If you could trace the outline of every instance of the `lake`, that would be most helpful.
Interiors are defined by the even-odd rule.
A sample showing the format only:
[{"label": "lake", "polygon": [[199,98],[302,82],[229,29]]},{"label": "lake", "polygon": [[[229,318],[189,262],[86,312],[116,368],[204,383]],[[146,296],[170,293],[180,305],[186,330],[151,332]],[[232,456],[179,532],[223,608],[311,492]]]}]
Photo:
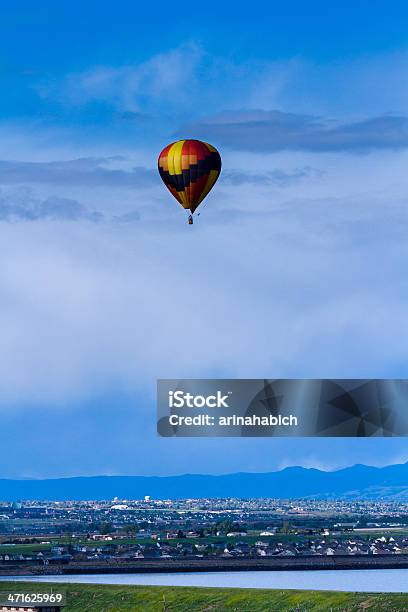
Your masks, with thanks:
[{"label": "lake", "polygon": [[73,583],[82,583],[128,585],[178,586],[260,588],[283,589],[324,590],[366,592],[401,592],[408,593],[408,569],[377,569],[371,570],[277,571],[208,572],[180,573],[128,574],[102,574],[80,575],[11,577],[5,576],[0,577],[0,581],[23,581]]}]

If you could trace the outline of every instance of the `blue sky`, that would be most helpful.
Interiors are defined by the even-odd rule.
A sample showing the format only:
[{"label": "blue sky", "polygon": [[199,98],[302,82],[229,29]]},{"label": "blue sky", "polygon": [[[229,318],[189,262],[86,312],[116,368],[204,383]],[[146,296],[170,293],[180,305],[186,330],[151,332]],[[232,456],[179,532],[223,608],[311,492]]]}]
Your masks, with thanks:
[{"label": "blue sky", "polygon": [[[221,3],[216,12],[180,1],[172,11],[167,4],[72,2],[2,2],[0,25],[0,293],[1,352],[0,357],[0,477],[35,477],[80,474],[163,474],[270,470],[297,463],[330,469],[358,462],[378,465],[407,460],[406,440],[167,440],[155,436],[155,378],[216,377],[407,377],[407,255],[408,71],[407,8],[405,2],[287,2]],[[156,171],[156,156],[166,143],[183,136],[204,138],[219,148],[223,158],[223,173],[193,229],[186,226],[183,212],[162,187]]]}]

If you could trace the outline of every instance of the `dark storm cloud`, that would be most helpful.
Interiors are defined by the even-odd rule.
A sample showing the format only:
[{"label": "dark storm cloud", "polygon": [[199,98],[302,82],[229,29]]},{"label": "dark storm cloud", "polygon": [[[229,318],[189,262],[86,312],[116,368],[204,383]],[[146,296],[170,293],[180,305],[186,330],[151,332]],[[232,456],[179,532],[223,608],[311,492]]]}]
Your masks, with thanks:
[{"label": "dark storm cloud", "polygon": [[24,194],[11,197],[0,197],[0,221],[7,221],[11,222],[24,221],[52,220],[55,221],[71,221],[86,220],[94,222],[103,220],[103,215],[96,211],[90,211],[78,201],[72,199],[57,197],[50,197],[40,200]]},{"label": "dark storm cloud", "polygon": [[[28,161],[10,161],[0,160],[0,185],[48,184],[62,186],[137,188],[146,187],[157,184],[158,180],[157,172],[143,167],[135,167],[129,170],[109,168],[105,166],[113,161],[121,161],[121,157],[92,157],[61,161],[34,162]],[[234,186],[248,184],[264,186],[274,185],[283,186],[289,185],[305,178],[320,176],[322,171],[308,167],[296,168],[290,172],[277,169],[262,173],[248,173],[243,171],[231,169],[225,169],[222,174],[223,184]],[[129,217],[117,218],[121,222],[135,221],[138,214],[131,212]]]},{"label": "dark storm cloud", "polygon": [[18,161],[0,161],[0,184],[42,183],[64,185],[76,185],[92,187],[141,187],[148,186],[156,180],[156,172],[142,167],[135,167],[130,170],[116,169],[109,168],[104,165],[119,158],[81,158],[73,160],[44,162]]},{"label": "dark storm cloud", "polygon": [[292,172],[286,172],[280,169],[262,173],[248,173],[236,170],[223,170],[221,177],[224,184],[235,186],[250,184],[261,186],[267,186],[276,185],[282,187],[291,185],[303,179],[322,176],[325,172],[311,167],[295,168]]},{"label": "dark storm cloud", "polygon": [[71,222],[80,221],[86,221],[95,223],[100,222],[109,222],[125,224],[131,224],[139,221],[141,217],[137,210],[131,211],[121,215],[115,216],[109,216],[97,210],[93,210],[74,199],[52,195],[45,198],[36,197],[30,190],[20,189],[14,192],[5,194],[0,194],[0,222],[10,222],[14,223],[28,221],[39,221],[43,220],[52,221],[67,221]]},{"label": "dark storm cloud", "polygon": [[284,150],[306,150],[316,152],[338,151],[353,152],[362,152],[377,149],[400,149],[408,146],[408,118],[401,116],[393,116],[385,115],[359,121],[344,123],[325,120],[316,117],[276,111],[227,111],[188,126],[189,131],[199,138],[211,141],[220,145],[239,150],[272,152]]}]

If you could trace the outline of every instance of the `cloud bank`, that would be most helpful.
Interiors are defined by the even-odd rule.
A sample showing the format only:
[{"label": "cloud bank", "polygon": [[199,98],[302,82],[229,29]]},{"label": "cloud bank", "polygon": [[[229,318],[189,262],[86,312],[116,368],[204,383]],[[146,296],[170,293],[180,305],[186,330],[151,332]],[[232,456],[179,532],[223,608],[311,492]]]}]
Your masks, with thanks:
[{"label": "cloud bank", "polygon": [[206,138],[223,146],[238,150],[275,152],[285,150],[299,150],[315,152],[363,152],[378,149],[399,149],[408,147],[408,118],[401,116],[383,116],[370,118],[362,121],[342,123],[309,116],[283,112],[276,110],[271,111],[254,110],[250,111],[228,111],[188,125],[179,132],[195,133],[200,138]]},{"label": "cloud bank", "polygon": [[84,158],[64,160],[41,161],[0,160],[0,167],[1,185],[32,183],[54,184],[62,186],[73,184],[84,187],[138,187],[155,184],[156,174],[153,170],[142,167],[136,167],[129,170],[108,167],[110,163],[120,161],[119,157],[102,158]]},{"label": "cloud bank", "polygon": [[[172,440],[156,440],[154,428],[154,389],[156,377],[323,377],[408,376],[406,364],[408,289],[404,281],[407,262],[408,187],[406,54],[346,60],[335,64],[314,64],[301,57],[276,61],[210,53],[194,41],[162,52],[144,51],[141,60],[130,55],[123,62],[84,66],[83,57],[70,74],[34,75],[21,88],[24,110],[30,104],[32,117],[2,125],[0,144],[0,329],[1,433],[12,421],[16,435],[2,441],[4,474],[24,464],[27,476],[77,471],[92,473],[184,471],[186,455],[197,470],[263,469],[279,462],[315,461],[316,445],[263,442],[211,440],[178,441],[177,453]],[[211,141],[222,150],[223,174],[193,227],[186,226],[183,212],[160,183],[155,170],[158,151],[176,135],[184,136],[188,135]],[[345,444],[322,441],[318,449],[336,465],[344,464]],[[361,461],[373,454],[373,447],[360,440],[347,443],[347,453]],[[397,442],[375,441],[377,454],[396,452]],[[35,445],[17,435],[22,430],[35,433]],[[103,449],[89,441],[107,438]],[[47,424],[57,436],[49,440]]]}]

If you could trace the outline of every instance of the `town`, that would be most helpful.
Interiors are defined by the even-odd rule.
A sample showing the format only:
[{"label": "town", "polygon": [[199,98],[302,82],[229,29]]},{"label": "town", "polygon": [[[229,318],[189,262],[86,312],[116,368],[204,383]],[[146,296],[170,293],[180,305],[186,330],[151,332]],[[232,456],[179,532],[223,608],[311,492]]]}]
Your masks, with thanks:
[{"label": "town", "polygon": [[336,501],[257,499],[211,499],[155,500],[147,496],[142,500],[129,500],[49,502],[0,503],[0,573],[6,574],[29,570],[35,573],[58,573],[58,568],[69,566],[94,567],[110,566],[121,567],[134,562],[199,559],[287,559],[330,557],[378,557],[408,555],[408,503],[395,501]]}]

